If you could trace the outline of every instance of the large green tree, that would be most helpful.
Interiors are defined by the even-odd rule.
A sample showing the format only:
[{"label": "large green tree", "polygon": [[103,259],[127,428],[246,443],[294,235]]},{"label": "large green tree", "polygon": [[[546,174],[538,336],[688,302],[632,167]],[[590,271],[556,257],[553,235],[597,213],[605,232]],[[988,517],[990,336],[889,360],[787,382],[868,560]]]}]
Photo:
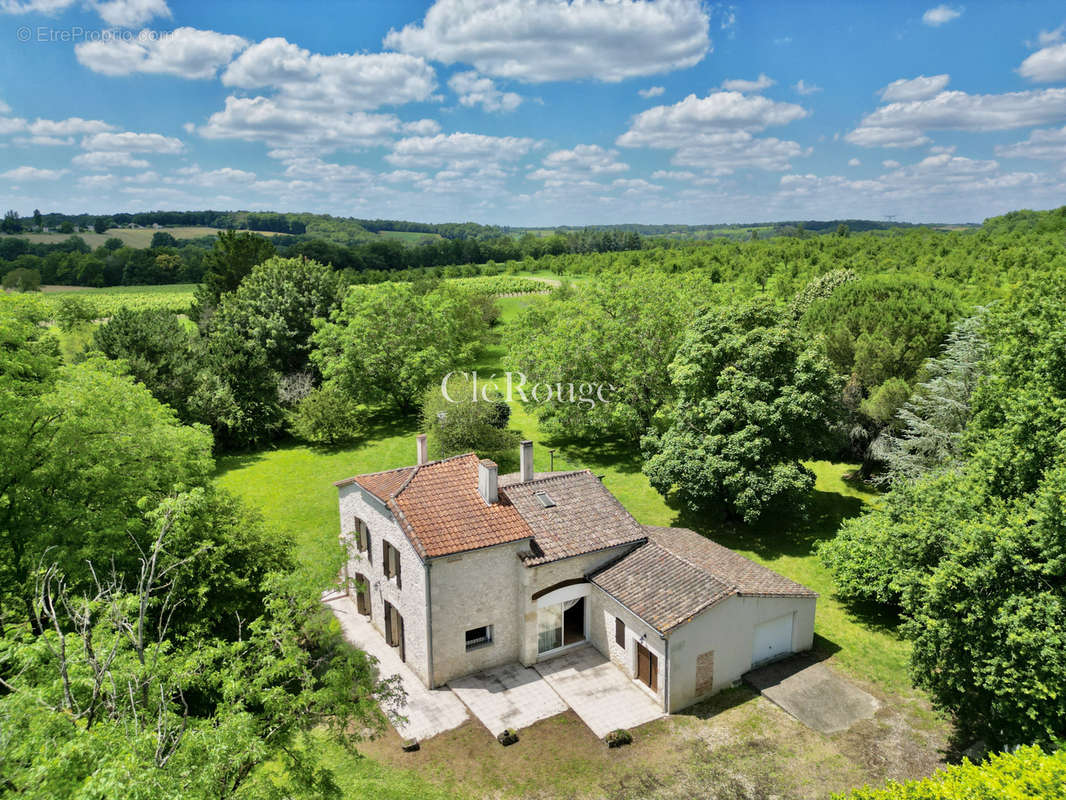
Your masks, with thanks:
[{"label": "large green tree", "polygon": [[823,452],[836,411],[840,383],[828,361],[789,326],[781,324],[782,310],[763,299],[745,305],[702,312],[691,325],[669,370],[678,396],[671,426],[661,435],[648,435],[642,442],[649,457],[643,468],[655,488],[665,495],[674,491],[684,507],[698,513],[712,508],[751,523],[772,507],[799,507],[814,484],[813,474],[799,462]]},{"label": "large green tree", "polygon": [[[635,440],[650,429],[657,413],[674,399],[674,391],[668,370],[692,313],[706,293],[708,283],[698,275],[678,276],[670,281],[645,270],[623,276],[606,276],[577,288],[560,292],[548,302],[534,304],[509,328],[508,351],[513,366],[528,378],[528,384],[574,385],[574,397],[583,396],[587,400],[574,403],[568,390],[529,405],[547,428],[586,435],[612,435]],[[596,396],[597,388],[603,387],[602,399]]]},{"label": "large green tree", "polygon": [[452,375],[445,385],[435,385],[428,388],[423,398],[422,413],[423,430],[427,432],[430,455],[434,458],[442,458],[469,452],[476,452],[481,456],[505,465],[516,461],[520,433],[507,428],[510,417],[510,408],[494,385],[479,382],[476,386],[468,375]]},{"label": "large green tree", "polygon": [[204,272],[203,281],[196,291],[195,310],[201,319],[209,317],[218,304],[222,295],[235,290],[254,267],[276,254],[273,243],[264,236],[248,232],[219,231],[214,247],[204,258]]},{"label": "large green tree", "polygon": [[442,380],[447,373],[468,364],[484,343],[487,326],[477,297],[453,283],[445,282],[427,293],[418,293],[408,284],[390,283],[373,286],[355,286],[350,288],[341,306],[314,335],[315,350],[311,358],[326,379],[358,403],[390,405],[404,413],[414,412],[425,388]]}]

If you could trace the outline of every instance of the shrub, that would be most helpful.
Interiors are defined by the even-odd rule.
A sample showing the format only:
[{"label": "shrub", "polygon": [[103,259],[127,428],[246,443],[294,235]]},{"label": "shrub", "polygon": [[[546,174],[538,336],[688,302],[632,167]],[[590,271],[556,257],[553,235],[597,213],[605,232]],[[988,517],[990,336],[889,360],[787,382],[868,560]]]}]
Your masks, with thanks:
[{"label": "shrub", "polygon": [[309,442],[332,445],[351,440],[357,437],[361,429],[362,421],[362,411],[343,391],[328,385],[309,392],[299,403],[291,421],[292,431],[296,436]]},{"label": "shrub", "polygon": [[632,735],[628,730],[622,729],[617,729],[608,733],[605,740],[609,748],[615,748],[630,744],[634,741]]}]

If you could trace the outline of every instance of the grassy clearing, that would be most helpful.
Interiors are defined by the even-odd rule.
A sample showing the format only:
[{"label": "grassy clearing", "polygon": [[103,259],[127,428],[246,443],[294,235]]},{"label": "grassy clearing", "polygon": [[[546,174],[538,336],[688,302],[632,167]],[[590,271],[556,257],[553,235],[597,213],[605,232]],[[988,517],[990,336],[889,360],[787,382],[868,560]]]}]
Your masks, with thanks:
[{"label": "grassy clearing", "polygon": [[[118,238],[127,246],[135,248],[149,248],[154,233],[161,232],[168,233],[178,239],[190,239],[216,235],[220,229],[212,227],[194,226],[128,229],[124,228],[113,228],[100,235],[92,231],[77,233],[30,233],[10,234],[14,237],[26,239],[33,243],[55,244],[64,241],[74,235],[81,237],[91,248],[102,246],[108,238]],[[256,231],[261,235],[271,237],[279,234],[267,231]]]}]

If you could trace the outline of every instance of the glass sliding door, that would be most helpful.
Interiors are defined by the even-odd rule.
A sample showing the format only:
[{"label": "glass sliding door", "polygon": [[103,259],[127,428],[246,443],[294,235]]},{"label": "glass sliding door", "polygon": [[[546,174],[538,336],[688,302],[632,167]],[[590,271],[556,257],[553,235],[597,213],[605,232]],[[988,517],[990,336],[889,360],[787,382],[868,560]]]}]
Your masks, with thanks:
[{"label": "glass sliding door", "polygon": [[570,645],[585,641],[587,637],[585,618],[585,601],[584,596],[554,604],[540,607],[537,612],[538,632],[538,653],[543,654]]}]

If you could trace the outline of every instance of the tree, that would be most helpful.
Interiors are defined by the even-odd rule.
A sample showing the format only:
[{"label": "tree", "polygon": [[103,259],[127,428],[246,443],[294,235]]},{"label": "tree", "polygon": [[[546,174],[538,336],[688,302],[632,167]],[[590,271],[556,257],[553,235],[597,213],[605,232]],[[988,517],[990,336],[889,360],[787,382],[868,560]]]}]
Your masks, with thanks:
[{"label": "tree", "polygon": [[163,248],[172,248],[178,246],[178,241],[173,235],[165,231],[158,231],[153,234],[150,244],[150,249]]},{"label": "tree", "polygon": [[19,292],[34,292],[40,290],[41,280],[40,272],[34,269],[17,268],[6,273],[3,278],[2,283],[4,289],[8,291],[12,289]]},{"label": "tree", "polygon": [[93,338],[94,346],[110,359],[123,361],[130,375],[145,386],[158,400],[174,409],[182,420],[190,421],[188,400],[195,390],[197,367],[196,341],[176,314],[160,309],[135,310],[121,307],[106,323],[96,328]]},{"label": "tree", "polygon": [[474,384],[467,376],[451,376],[445,388],[439,385],[429,387],[425,392],[422,408],[422,425],[428,436],[429,451],[433,458],[442,458],[469,452],[477,452],[480,456],[504,463],[514,461],[521,434],[506,427],[510,418],[510,408],[499,391]]},{"label": "tree", "polygon": [[441,381],[446,374],[468,363],[482,345],[486,331],[484,319],[470,293],[447,281],[434,291],[419,295],[407,284],[390,283],[373,286],[351,286],[340,307],[314,335],[312,360],[326,379],[359,403],[369,404],[388,403],[406,414],[414,411],[426,387]]},{"label": "tree", "polygon": [[0,232],[8,234],[16,234],[21,232],[23,228],[18,212],[13,210],[8,210],[5,214],[3,219],[0,223]]},{"label": "tree", "polygon": [[350,441],[358,437],[362,429],[364,421],[364,413],[344,392],[334,386],[328,385],[310,390],[299,402],[291,420],[293,435],[312,443],[333,445]]},{"label": "tree", "polygon": [[836,396],[841,386],[826,358],[810,348],[795,330],[780,324],[781,310],[761,299],[744,306],[706,311],[696,316],[669,369],[678,398],[671,425],[662,435],[650,434],[641,443],[648,456],[644,469],[654,488],[665,495],[675,491],[683,507],[699,513],[713,507],[749,523],[756,520],[770,507],[800,507],[813,485],[813,475],[799,460],[816,456],[827,443],[836,412]]},{"label": "tree", "polygon": [[69,332],[96,319],[100,311],[90,299],[73,294],[61,296],[55,307],[55,322],[62,331]]},{"label": "tree", "polygon": [[325,320],[336,307],[339,299],[339,284],[337,276],[329,267],[304,259],[272,257],[253,268],[235,291],[223,297],[216,314],[211,323],[212,328],[233,327],[262,350],[271,369],[283,375],[301,372],[308,368],[315,319]]},{"label": "tree", "polygon": [[204,258],[205,272],[203,282],[197,290],[195,302],[195,309],[200,317],[210,316],[224,293],[235,291],[245,276],[256,266],[276,254],[274,247],[268,238],[247,232],[219,231],[217,240],[213,248]]},{"label": "tree", "polygon": [[[89,570],[95,579],[79,592],[56,563],[49,563],[40,576],[32,607],[43,628],[40,632],[19,631],[0,640],[0,659],[6,666],[0,707],[0,780],[9,791],[31,798],[110,796],[150,798],[324,797],[338,793],[329,764],[331,746],[352,749],[361,738],[381,732],[386,721],[379,704],[395,703],[401,692],[395,679],[379,680],[373,659],[345,644],[311,588],[281,575],[287,563],[268,557],[269,573],[243,568],[238,550],[229,569],[204,570],[204,560],[223,566],[212,530],[219,517],[206,492],[200,490],[165,498],[144,515],[145,542],[131,571],[110,571],[104,558]],[[226,587],[224,599],[248,591],[240,608],[214,603],[201,610],[208,620],[221,611],[229,632],[217,633],[181,610],[188,597],[197,600],[216,591],[220,580]],[[241,548],[239,531],[232,525],[232,545]]]},{"label": "tree", "polygon": [[595,396],[595,387],[579,394],[590,396],[591,402],[572,402],[568,393],[529,405],[541,422],[552,429],[588,435],[612,435],[634,440],[649,430],[657,413],[674,399],[668,370],[684,332],[685,323],[707,291],[704,281],[697,277],[666,281],[650,271],[619,277],[606,276],[577,290],[566,289],[547,304],[533,304],[512,327],[507,346],[515,367],[528,377],[530,384],[541,383],[596,387],[605,386],[604,402]]},{"label": "tree", "polygon": [[98,217],[94,220],[93,227],[94,232],[102,235],[113,226],[113,221],[108,218],[102,217]]},{"label": "tree", "polygon": [[34,209],[33,213],[33,217],[34,225],[35,229],[39,231],[43,228],[43,218],[41,213],[38,209]]},{"label": "tree", "polygon": [[[173,413],[112,364],[97,357],[73,366],[58,366],[58,356],[21,323],[7,319],[5,329],[12,355],[3,362],[3,390],[0,394],[0,604],[9,611],[15,602],[29,612],[32,598],[32,573],[45,553],[65,564],[71,580],[87,580],[83,557],[90,552],[113,552],[118,565],[128,534],[137,532],[128,525],[143,497],[160,497],[178,484],[192,486],[205,484],[211,469],[210,438],[204,430],[181,426]],[[30,381],[21,376],[29,369],[37,376]]]}]

